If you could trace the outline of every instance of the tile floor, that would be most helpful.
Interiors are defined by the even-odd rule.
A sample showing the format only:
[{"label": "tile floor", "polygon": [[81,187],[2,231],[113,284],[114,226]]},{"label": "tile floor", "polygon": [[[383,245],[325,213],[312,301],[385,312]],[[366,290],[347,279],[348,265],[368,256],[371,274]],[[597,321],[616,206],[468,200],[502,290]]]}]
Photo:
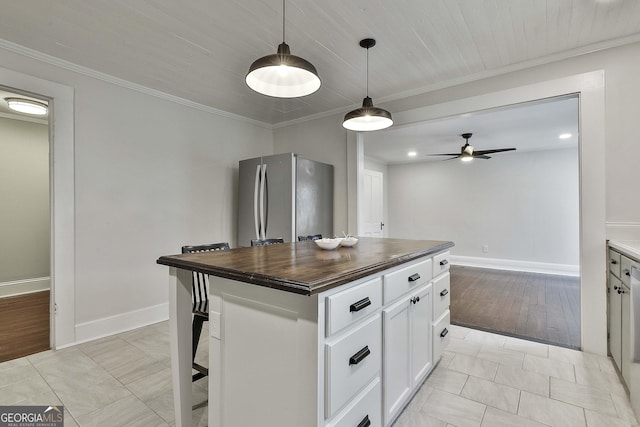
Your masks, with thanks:
[{"label": "tile floor", "polygon": [[[606,358],[558,347],[520,340],[470,329],[451,326],[451,340],[442,360],[396,422],[393,427],[450,427],[555,426],[622,427],[637,426],[623,387],[610,360]],[[61,404],[65,406],[65,426],[174,426],[169,351],[168,324],[164,322],[58,351],[49,351],[0,364],[0,405],[38,405]],[[193,385],[194,402],[202,402],[207,398],[206,381],[199,381]],[[193,425],[207,426],[207,409],[203,407],[193,412]],[[207,334],[203,331],[202,351],[208,347]],[[198,355],[199,362],[206,362],[206,350]]]}]

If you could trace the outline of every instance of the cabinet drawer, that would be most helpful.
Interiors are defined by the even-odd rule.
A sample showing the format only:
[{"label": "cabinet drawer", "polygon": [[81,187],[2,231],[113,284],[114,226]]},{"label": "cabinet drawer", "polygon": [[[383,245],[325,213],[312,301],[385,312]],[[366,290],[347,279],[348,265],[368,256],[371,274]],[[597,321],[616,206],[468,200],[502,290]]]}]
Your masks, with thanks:
[{"label": "cabinet drawer", "polygon": [[372,427],[382,427],[381,412],[381,382],[378,376],[374,381],[347,406],[344,411],[337,415],[335,419],[328,423],[326,427],[355,427],[361,425],[367,425],[367,419]]},{"label": "cabinet drawer", "polygon": [[449,329],[450,327],[450,312],[448,309],[433,325],[433,360],[434,366],[440,359],[443,351],[446,347],[450,339]]},{"label": "cabinet drawer", "polygon": [[450,267],[450,252],[446,250],[446,252],[433,256],[433,278],[444,272],[448,271]]},{"label": "cabinet drawer", "polygon": [[628,287],[630,287],[631,270],[631,266],[632,262],[630,259],[623,255],[621,255],[620,258],[621,259],[620,266],[620,275],[619,277],[624,284]]},{"label": "cabinet drawer", "polygon": [[326,374],[325,395],[325,418],[330,418],[358,392],[362,389],[374,378],[380,375],[381,367],[381,336],[382,332],[381,317],[379,314],[353,327],[353,329],[339,339],[325,345]]},{"label": "cabinet drawer", "polygon": [[433,320],[438,319],[445,311],[449,309],[450,303],[450,273],[447,272],[434,280],[433,283]]},{"label": "cabinet drawer", "polygon": [[609,249],[609,267],[610,273],[611,273],[617,277],[620,278],[621,265],[621,254],[613,250]]},{"label": "cabinet drawer", "polygon": [[329,336],[341,330],[351,324],[363,318],[379,309],[382,304],[382,278],[376,278],[344,291],[326,297],[326,336]]},{"label": "cabinet drawer", "polygon": [[416,288],[420,285],[428,282],[432,277],[432,260],[428,259],[408,266],[383,276],[383,303],[387,304]]}]

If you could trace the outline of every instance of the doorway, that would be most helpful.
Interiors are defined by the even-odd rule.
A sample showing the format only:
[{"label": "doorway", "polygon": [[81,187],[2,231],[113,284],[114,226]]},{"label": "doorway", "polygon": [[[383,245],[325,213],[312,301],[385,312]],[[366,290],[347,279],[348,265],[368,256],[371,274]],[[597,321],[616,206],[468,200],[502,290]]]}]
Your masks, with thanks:
[{"label": "doorway", "polygon": [[51,235],[49,148],[49,122],[47,113],[37,115],[10,109],[9,102],[14,101],[27,108],[47,106],[47,100],[6,88],[0,88],[0,198],[6,202],[0,214],[0,305],[0,362],[50,349],[51,289],[50,259]]},{"label": "doorway", "polygon": [[[417,238],[454,241],[456,245],[452,252],[452,264],[463,268],[453,268],[451,279],[451,321],[455,324],[571,347],[579,347],[579,220],[578,129],[579,101],[576,95],[487,110],[430,121],[369,138],[364,145],[365,157],[384,161],[384,155],[392,159],[387,165],[389,196],[389,235],[396,238]],[[463,162],[453,154],[472,136],[471,141],[477,153],[488,150],[489,154]],[[502,310],[485,310],[476,305],[480,300],[485,308],[497,301],[511,304]],[[571,296],[564,301],[574,304],[557,304],[559,288]],[[399,159],[389,152],[389,146],[397,148]]]},{"label": "doorway", "polygon": [[[426,121],[500,107],[561,96],[576,94],[580,97],[579,140],[579,176],[580,182],[579,199],[580,220],[579,229],[579,253],[581,349],[596,354],[607,355],[607,343],[606,299],[602,297],[603,285],[606,281],[605,194],[605,175],[604,154],[605,150],[604,127],[604,72],[600,70],[505,89],[470,97],[418,108],[394,114],[395,122],[398,127],[410,126]],[[349,178],[350,201],[349,212],[357,212],[359,177],[362,172],[366,136],[356,135],[349,138],[349,163],[354,172]],[[350,221],[356,216],[350,216]]]}]

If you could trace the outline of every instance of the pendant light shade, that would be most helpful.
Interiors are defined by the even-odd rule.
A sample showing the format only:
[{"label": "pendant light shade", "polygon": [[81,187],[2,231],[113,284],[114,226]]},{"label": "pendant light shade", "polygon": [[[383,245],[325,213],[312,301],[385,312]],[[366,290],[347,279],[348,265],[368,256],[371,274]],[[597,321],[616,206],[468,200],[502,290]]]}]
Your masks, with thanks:
[{"label": "pendant light shade", "polygon": [[319,89],[321,82],[316,69],[311,63],[300,57],[291,54],[289,46],[284,42],[285,28],[285,5],[283,0],[283,42],[278,46],[277,53],[265,56],[253,62],[245,78],[246,84],[256,92],[273,97],[284,98],[291,98],[305,96],[315,92]]},{"label": "pendant light shade", "polygon": [[367,49],[367,95],[363,101],[362,107],[351,111],[344,116],[343,127],[349,130],[358,131],[372,131],[384,129],[390,127],[393,123],[391,113],[384,109],[373,106],[373,101],[368,95],[368,52],[369,48],[373,47],[376,43],[374,39],[364,39],[360,42],[360,46]]}]

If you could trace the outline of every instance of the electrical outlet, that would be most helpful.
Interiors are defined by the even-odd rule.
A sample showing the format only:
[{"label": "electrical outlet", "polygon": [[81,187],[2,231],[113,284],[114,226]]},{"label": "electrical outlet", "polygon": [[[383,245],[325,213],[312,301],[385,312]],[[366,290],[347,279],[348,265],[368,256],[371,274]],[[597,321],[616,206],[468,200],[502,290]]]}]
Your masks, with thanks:
[{"label": "electrical outlet", "polygon": [[484,253],[488,253],[489,251],[489,246],[487,245],[483,245],[482,248],[482,252]]}]

